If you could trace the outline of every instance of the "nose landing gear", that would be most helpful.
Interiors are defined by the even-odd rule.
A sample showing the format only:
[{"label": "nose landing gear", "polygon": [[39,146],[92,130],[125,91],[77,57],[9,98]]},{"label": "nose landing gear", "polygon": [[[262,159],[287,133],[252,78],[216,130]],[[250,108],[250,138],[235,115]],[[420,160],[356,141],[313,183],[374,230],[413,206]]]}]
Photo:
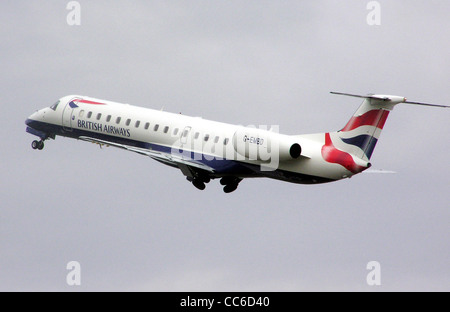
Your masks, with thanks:
[{"label": "nose landing gear", "polygon": [[45,141],[41,140],[40,141],[34,140],[31,145],[32,148],[35,149],[42,150],[44,147],[44,142]]}]

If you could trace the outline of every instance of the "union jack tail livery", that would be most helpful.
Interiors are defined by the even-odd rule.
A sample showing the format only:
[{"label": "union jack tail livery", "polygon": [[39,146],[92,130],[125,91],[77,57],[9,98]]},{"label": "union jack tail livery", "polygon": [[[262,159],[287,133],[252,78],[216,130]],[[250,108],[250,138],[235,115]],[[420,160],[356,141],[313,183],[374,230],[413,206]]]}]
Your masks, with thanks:
[{"label": "union jack tail livery", "polygon": [[325,143],[322,149],[322,156],[327,162],[340,164],[350,171],[355,174],[360,172],[370,167],[370,159],[389,114],[393,109],[395,105],[401,103],[441,107],[448,107],[444,105],[429,104],[416,102],[409,102],[406,98],[397,96],[385,95],[375,95],[371,94],[366,96],[335,92],[330,92],[333,94],[364,98],[363,102],[351,118],[344,127],[344,128],[337,132],[325,133]]},{"label": "union jack tail livery", "polygon": [[358,173],[370,167],[369,161],[371,157],[382,130],[389,114],[395,104],[389,103],[387,106],[385,102],[372,98],[366,98],[362,104],[341,131],[325,133],[325,144],[322,153],[325,160],[329,162],[341,164],[346,168],[353,173]]}]

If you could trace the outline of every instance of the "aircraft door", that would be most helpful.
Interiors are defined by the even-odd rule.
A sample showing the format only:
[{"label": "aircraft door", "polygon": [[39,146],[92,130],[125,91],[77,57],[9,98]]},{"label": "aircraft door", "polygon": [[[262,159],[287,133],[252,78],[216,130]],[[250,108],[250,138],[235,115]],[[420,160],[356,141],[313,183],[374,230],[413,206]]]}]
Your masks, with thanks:
[{"label": "aircraft door", "polygon": [[78,109],[78,105],[74,103],[76,99],[71,99],[73,100],[68,101],[65,107],[64,108],[62,115],[62,125],[64,130],[67,131],[72,131],[72,123],[75,118],[74,112],[77,107]]},{"label": "aircraft door", "polygon": [[181,134],[180,135],[180,142],[182,147],[184,147],[188,142],[188,138],[191,131],[191,127],[190,126],[186,126],[183,130]]}]

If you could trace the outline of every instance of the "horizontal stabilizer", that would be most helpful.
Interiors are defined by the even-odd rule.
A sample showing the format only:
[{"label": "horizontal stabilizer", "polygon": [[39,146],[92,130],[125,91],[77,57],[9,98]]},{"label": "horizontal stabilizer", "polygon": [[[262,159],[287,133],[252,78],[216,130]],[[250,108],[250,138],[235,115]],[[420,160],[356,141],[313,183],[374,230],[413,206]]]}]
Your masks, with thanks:
[{"label": "horizontal stabilizer", "polygon": [[367,170],[366,170],[362,173],[383,174],[394,174],[398,172],[395,171],[379,169],[369,169]]},{"label": "horizontal stabilizer", "polygon": [[385,96],[384,97],[372,94],[364,95],[358,95],[346,93],[337,92],[333,92],[332,90],[331,94],[348,96],[353,97],[363,98],[370,99],[374,99],[386,101],[390,101],[389,97]]},{"label": "horizontal stabilizer", "polygon": [[428,106],[437,107],[446,108],[450,108],[450,106],[437,104],[432,104],[419,102],[405,101],[404,103],[408,104],[417,105]]},{"label": "horizontal stabilizer", "polygon": [[346,93],[336,92],[330,92],[331,94],[348,96],[369,99],[374,99],[383,101],[387,102],[391,102],[396,104],[398,103],[402,103],[414,105],[418,105],[436,107],[446,108],[450,108],[450,106],[437,104],[433,104],[418,102],[409,101],[404,97],[385,95],[377,95],[373,94],[363,95],[359,95]]}]

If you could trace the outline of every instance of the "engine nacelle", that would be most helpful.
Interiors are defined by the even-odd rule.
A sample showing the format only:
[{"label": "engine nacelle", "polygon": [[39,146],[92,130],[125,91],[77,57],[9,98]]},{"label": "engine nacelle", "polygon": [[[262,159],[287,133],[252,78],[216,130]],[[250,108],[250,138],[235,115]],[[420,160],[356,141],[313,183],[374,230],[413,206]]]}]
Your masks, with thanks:
[{"label": "engine nacelle", "polygon": [[299,158],[302,150],[300,145],[293,137],[261,129],[246,127],[240,127],[235,133],[233,137],[233,146],[236,152],[247,159],[262,161],[267,161],[277,159],[280,161],[286,161]]}]

